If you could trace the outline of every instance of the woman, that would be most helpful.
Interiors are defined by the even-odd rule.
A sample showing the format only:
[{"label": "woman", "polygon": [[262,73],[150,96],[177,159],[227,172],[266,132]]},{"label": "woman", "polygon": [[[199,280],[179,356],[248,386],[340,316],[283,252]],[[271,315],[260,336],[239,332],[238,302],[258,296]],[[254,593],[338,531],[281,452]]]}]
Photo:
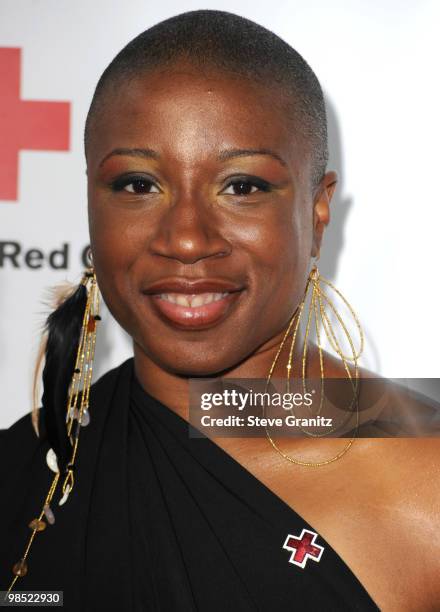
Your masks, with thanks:
[{"label": "woman", "polygon": [[[321,88],[311,69],[291,47],[264,28],[230,13],[202,10],[175,16],[142,33],[117,55],[99,80],[87,119],[85,141],[93,270],[80,288],[50,316],[42,408],[38,413],[38,439],[27,414],[4,433],[1,445],[2,525],[2,589],[7,589],[15,575],[14,590],[62,590],[67,610],[377,610],[435,610],[440,608],[437,506],[440,500],[434,440],[355,440],[303,438],[282,441],[278,454],[265,438],[190,438],[187,431],[189,377],[266,378],[274,363],[272,375],[283,379],[289,350],[282,342],[298,314],[313,262],[319,254],[337,176],[326,170],[327,152],[325,113]],[[133,339],[134,357],[99,380],[91,389],[89,419],[74,459],[69,458],[64,405],[68,393],[83,401],[75,376],[90,375],[96,320],[94,276],[110,311]],[[325,376],[346,377],[345,363],[325,353]],[[321,368],[319,350],[311,345],[306,375],[320,377]],[[68,474],[62,490],[45,498],[54,474]],[[84,322],[82,361],[75,362],[77,343],[71,341]],[[299,342],[293,354],[291,377],[302,377]],[[25,552],[31,519],[34,538],[28,556]],[[91,290],[84,321],[85,285]],[[70,431],[70,444],[80,439]]]}]

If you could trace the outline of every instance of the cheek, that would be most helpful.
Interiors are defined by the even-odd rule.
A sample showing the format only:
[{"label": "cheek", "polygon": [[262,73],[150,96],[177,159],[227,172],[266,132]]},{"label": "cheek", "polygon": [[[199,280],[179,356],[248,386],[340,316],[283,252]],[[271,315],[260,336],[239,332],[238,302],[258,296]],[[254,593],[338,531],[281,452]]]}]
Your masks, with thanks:
[{"label": "cheek", "polygon": [[136,257],[136,252],[139,248],[136,237],[139,232],[139,224],[133,223],[122,211],[95,205],[92,201],[89,205],[89,222],[90,240],[96,274],[99,287],[106,303],[113,315],[118,319],[125,319],[126,304],[131,302],[128,298],[130,294],[129,276],[128,274],[131,264]]},{"label": "cheek", "polygon": [[290,295],[294,296],[302,292],[303,286],[302,279],[308,266],[312,242],[312,215],[303,212],[307,210],[303,203],[297,204],[290,204],[277,210],[269,217],[251,226],[246,237],[246,243],[252,251],[255,270],[265,281],[262,291],[285,298]]}]

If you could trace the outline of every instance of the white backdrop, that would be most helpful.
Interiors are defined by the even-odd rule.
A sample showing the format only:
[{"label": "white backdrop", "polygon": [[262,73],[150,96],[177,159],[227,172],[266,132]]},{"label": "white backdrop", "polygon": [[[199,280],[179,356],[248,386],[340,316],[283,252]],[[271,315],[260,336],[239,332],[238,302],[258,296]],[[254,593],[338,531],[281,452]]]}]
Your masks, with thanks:
[{"label": "white backdrop", "polygon": [[[227,10],[249,17],[279,34],[304,56],[318,75],[327,96],[330,128],[331,168],[338,170],[340,181],[320,261],[320,272],[335,283],[356,309],[366,332],[367,344],[363,365],[389,377],[440,377],[438,353],[438,232],[440,210],[437,184],[440,98],[438,76],[440,5],[437,1],[373,0],[296,0],[268,2],[264,0],[197,1],[99,0],[0,0],[0,59],[5,49],[21,49],[20,92],[21,100],[69,102],[70,115],[68,151],[22,150],[18,157],[18,191],[16,199],[0,199],[0,242],[18,242],[17,269],[8,258],[0,262],[0,428],[7,427],[30,409],[32,369],[41,326],[46,310],[43,304],[46,288],[65,280],[78,281],[81,269],[80,252],[87,243],[85,163],[82,144],[84,122],[96,81],[110,60],[133,36],[162,19],[187,10],[210,8]],[[132,354],[130,342],[105,311],[98,341],[97,376]],[[67,269],[50,268],[49,253],[68,245]],[[32,269],[26,265],[25,252],[38,248],[43,254],[41,267]],[[0,76],[0,126],[10,72],[3,70]],[[0,162],[10,154],[10,142],[0,132]],[[60,253],[52,258],[58,266],[64,262]],[[35,253],[28,262],[39,264]]]}]

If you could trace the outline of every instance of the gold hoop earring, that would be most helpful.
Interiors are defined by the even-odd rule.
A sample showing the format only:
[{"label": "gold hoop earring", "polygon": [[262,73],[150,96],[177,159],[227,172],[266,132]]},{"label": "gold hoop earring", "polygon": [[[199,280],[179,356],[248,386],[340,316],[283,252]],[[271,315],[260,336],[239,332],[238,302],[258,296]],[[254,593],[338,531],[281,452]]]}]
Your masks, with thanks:
[{"label": "gold hoop earring", "polygon": [[[293,327],[292,340],[286,370],[287,391],[289,392],[294,348],[300,323],[310,288],[312,286],[312,291],[306,325],[302,355],[302,371],[303,391],[306,387],[306,372],[308,345],[311,323],[314,315],[315,327],[319,356],[319,362],[321,382],[321,400],[319,410],[321,410],[324,393],[324,363],[319,320],[332,349],[338,354],[341,359],[353,389],[353,400],[350,406],[356,405],[356,416],[355,433],[343,449],[332,458],[318,462],[310,462],[297,459],[286,454],[279,448],[271,437],[266,427],[266,436],[275,450],[287,460],[295,464],[310,467],[319,467],[333,462],[341,458],[349,449],[352,445],[356,436],[359,424],[359,409],[357,396],[359,379],[358,360],[364,349],[364,334],[358,318],[353,308],[339,290],[328,280],[321,276],[315,262],[309,274],[302,301],[291,318],[268,374],[264,391],[266,392],[281,351]],[[332,289],[348,308],[358,329],[360,341],[358,350],[356,351],[353,340],[333,301],[322,287],[321,283]],[[352,354],[348,356],[344,354],[332,325],[330,318],[326,311],[325,305],[327,305],[340,325],[348,341]],[[304,432],[313,437],[321,437],[333,432],[336,428],[329,431],[322,435]],[[354,372],[351,372],[348,362],[353,362]],[[348,419],[352,417],[349,413]]]}]

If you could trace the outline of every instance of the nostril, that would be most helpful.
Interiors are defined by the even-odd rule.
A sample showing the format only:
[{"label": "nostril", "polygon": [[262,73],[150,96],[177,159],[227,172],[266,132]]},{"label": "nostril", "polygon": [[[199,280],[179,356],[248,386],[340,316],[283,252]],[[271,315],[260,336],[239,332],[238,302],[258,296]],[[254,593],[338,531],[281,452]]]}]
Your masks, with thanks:
[{"label": "nostril", "polygon": [[177,241],[170,241],[162,242],[155,240],[150,243],[150,252],[155,255],[176,260],[185,265],[191,265],[208,258],[222,258],[228,256],[233,250],[222,245],[201,243],[197,241],[186,239],[180,239]]}]

